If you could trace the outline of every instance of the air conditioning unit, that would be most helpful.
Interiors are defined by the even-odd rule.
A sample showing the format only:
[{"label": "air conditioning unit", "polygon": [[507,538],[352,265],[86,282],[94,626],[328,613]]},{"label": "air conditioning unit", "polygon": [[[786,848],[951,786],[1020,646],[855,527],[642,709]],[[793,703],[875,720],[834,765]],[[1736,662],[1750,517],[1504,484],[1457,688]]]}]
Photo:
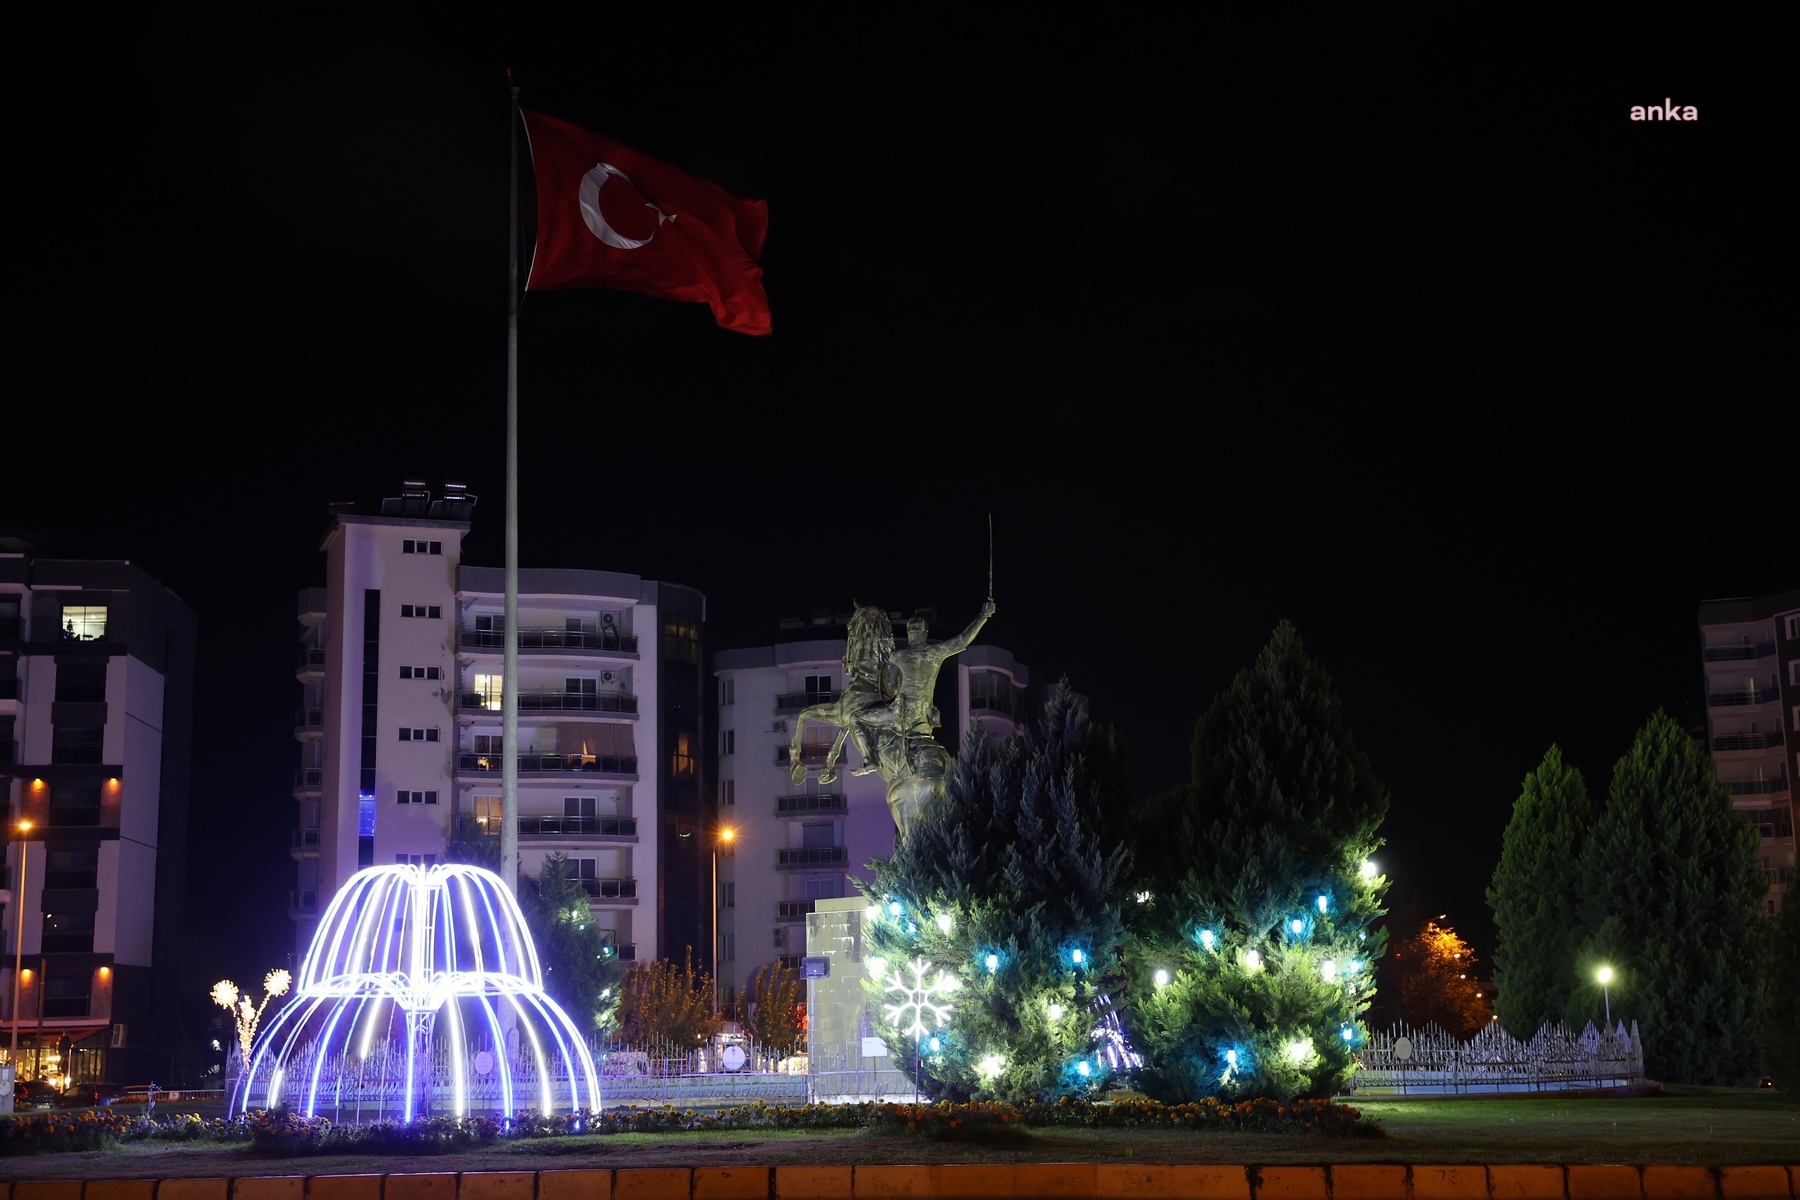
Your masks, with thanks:
[{"label": "air conditioning unit", "polygon": [[777,948],[781,948],[785,947],[785,930],[779,926],[773,929],[773,945]]},{"label": "air conditioning unit", "polygon": [[782,734],[788,733],[788,725],[786,721],[781,720],[777,720],[772,727],[772,732]]}]

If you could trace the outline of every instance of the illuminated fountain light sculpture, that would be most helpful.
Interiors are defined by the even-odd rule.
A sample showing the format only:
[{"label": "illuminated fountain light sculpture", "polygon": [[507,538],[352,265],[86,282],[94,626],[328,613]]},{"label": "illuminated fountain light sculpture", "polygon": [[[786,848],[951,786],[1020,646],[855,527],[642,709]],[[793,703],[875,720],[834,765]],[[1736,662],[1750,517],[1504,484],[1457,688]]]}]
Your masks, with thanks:
[{"label": "illuminated fountain light sculpture", "polygon": [[233,1112],[286,1103],[310,1117],[321,1107],[341,1108],[346,1087],[360,1103],[373,1082],[379,1116],[391,1095],[403,1121],[447,1106],[455,1116],[468,1115],[472,1104],[511,1117],[517,1109],[601,1109],[597,1070],[579,1029],[545,992],[538,957],[518,905],[498,875],[464,864],[396,865],[361,869],[337,893],[319,923],[291,1000],[259,1038],[233,1099]]}]

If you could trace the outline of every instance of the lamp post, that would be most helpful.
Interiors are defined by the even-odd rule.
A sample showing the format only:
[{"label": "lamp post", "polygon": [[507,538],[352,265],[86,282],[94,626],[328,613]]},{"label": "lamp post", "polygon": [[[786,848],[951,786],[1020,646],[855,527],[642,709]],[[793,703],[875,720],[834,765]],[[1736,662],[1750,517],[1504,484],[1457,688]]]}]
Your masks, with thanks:
[{"label": "lamp post", "polygon": [[[20,855],[20,866],[19,877],[13,900],[17,916],[15,943],[15,969],[13,983],[11,1005],[12,1024],[9,1060],[14,1066],[16,1081],[18,1066],[18,1047],[20,988],[22,968],[22,942],[25,888],[28,862],[28,842],[19,839]],[[28,834],[33,824],[28,820],[20,820],[16,827],[19,834]]]},{"label": "lamp post", "polygon": [[729,826],[721,826],[711,846],[711,861],[713,912],[712,930],[715,1003],[715,1013],[720,1008],[720,981],[721,977],[719,956],[721,937],[719,929],[721,904],[718,880],[718,861],[720,845],[729,845],[735,841],[736,830]]},{"label": "lamp post", "polygon": [[1613,972],[1610,966],[1601,966],[1596,973],[1596,978],[1603,988],[1603,997],[1605,1005],[1606,1024],[1609,1035],[1611,1030],[1609,985],[1613,977]]}]

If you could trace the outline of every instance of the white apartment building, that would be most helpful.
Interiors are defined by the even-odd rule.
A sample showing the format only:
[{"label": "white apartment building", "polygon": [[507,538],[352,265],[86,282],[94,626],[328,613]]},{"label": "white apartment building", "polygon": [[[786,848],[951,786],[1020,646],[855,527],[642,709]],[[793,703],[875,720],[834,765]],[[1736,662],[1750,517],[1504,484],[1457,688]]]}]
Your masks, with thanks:
[{"label": "white apartment building", "polygon": [[[806,918],[818,900],[857,895],[851,876],[869,877],[863,865],[893,852],[895,829],[879,774],[851,775],[862,759],[847,740],[834,783],[820,784],[819,774],[836,727],[809,723],[803,737],[802,760],[809,770],[804,785],[790,779],[789,752],[794,720],[807,705],[834,700],[843,684],[845,615],[785,623],[801,639],[771,646],[717,652],[713,666],[718,692],[718,826],[735,831],[730,843],[717,840],[718,983],[721,1003],[729,1009],[747,992],[758,969],[778,961],[797,968],[806,946]],[[939,681],[938,707],[948,718],[938,735],[954,752],[972,719],[995,737],[1009,736],[1037,696],[1028,669],[1000,647],[978,643],[948,661]],[[894,612],[897,640],[906,637],[902,618]]]},{"label": "white apartment building", "polygon": [[1728,786],[1740,815],[1761,832],[1764,869],[1770,884],[1765,910],[1776,913],[1790,884],[1796,850],[1792,781],[1800,770],[1800,587],[1763,596],[1704,602],[1698,613],[1707,703],[1708,739],[1719,779]]},{"label": "white apartment building", "polygon": [[[338,512],[324,540],[327,586],[300,592],[302,706],[294,727],[302,748],[295,789],[301,817],[292,843],[298,874],[290,905],[300,951],[309,944],[318,916],[336,889],[361,866],[400,861],[435,863],[452,835],[497,837],[500,831],[504,572],[463,563],[460,550],[475,500],[453,486],[436,502],[416,484],[373,516]],[[521,879],[538,876],[548,856],[561,852],[588,892],[596,921],[627,961],[701,948],[706,882],[700,871],[702,762],[700,671],[704,598],[692,589],[605,570],[521,569],[519,608],[519,835]]]},{"label": "white apartment building", "polygon": [[[0,544],[0,785],[8,801],[3,958],[0,962],[0,1048],[18,1036],[20,1078],[125,1081],[169,1076],[180,1033],[179,1010],[196,617],[182,600],[129,561],[56,561],[12,540]],[[14,963],[22,950],[17,1012],[13,1011]]]}]

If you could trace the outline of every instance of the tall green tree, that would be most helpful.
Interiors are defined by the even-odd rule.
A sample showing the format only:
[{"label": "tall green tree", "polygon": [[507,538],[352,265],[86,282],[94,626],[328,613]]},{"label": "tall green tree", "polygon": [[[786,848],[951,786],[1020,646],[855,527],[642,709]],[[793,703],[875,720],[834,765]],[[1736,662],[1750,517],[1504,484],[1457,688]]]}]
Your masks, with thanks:
[{"label": "tall green tree", "polygon": [[625,972],[614,941],[600,928],[591,911],[589,898],[578,879],[570,878],[568,857],[558,852],[547,857],[534,886],[521,886],[519,900],[543,970],[546,991],[560,1004],[585,1034],[615,1027]]},{"label": "tall green tree", "polygon": [[[1094,1092],[1114,1073],[1104,1045],[1108,1037],[1108,973],[1116,970],[1124,935],[1128,851],[1109,830],[1129,804],[1123,757],[1112,729],[1091,722],[1086,703],[1064,680],[1050,693],[1041,718],[1024,722],[1016,736],[996,746],[979,730],[969,731],[942,798],[929,805],[889,859],[872,862],[864,982],[876,1019],[902,1071],[918,1073],[931,1093],[951,1098],[1044,1099]],[[929,1002],[949,1010],[945,1025],[928,1011],[916,1037],[907,993],[889,984],[912,985],[916,964],[925,983],[948,982]]]},{"label": "tall green tree", "polygon": [[1296,628],[1284,620],[1254,663],[1217,697],[1196,725],[1191,782],[1149,804],[1138,827],[1137,854],[1146,897],[1133,916],[1136,939],[1127,954],[1128,1024],[1144,1063],[1143,1089],[1162,1100],[1185,1100],[1207,1095],[1330,1096],[1345,1082],[1364,1032],[1360,1019],[1373,994],[1372,962],[1382,954],[1386,931],[1374,928],[1386,883],[1368,864],[1389,799],[1351,735],[1330,677],[1305,651]]},{"label": "tall green tree", "polygon": [[1763,961],[1764,965],[1759,1016],[1764,1068],[1771,1074],[1777,1087],[1788,1093],[1800,1092],[1800,894],[1790,887],[1779,914],[1766,931]]},{"label": "tall green tree", "polygon": [[1581,988],[1575,966],[1584,935],[1580,889],[1582,851],[1598,811],[1580,773],[1553,744],[1524,782],[1503,838],[1501,855],[1486,896],[1497,928],[1494,981],[1498,995],[1493,1008],[1503,1027],[1516,1037],[1529,1038],[1545,1023],[1571,1016],[1570,999]]},{"label": "tall green tree", "polygon": [[1658,710],[1638,733],[1630,750],[1615,766],[1606,803],[1582,852],[1581,890],[1586,938],[1576,966],[1584,989],[1574,997],[1590,1019],[1602,1016],[1602,993],[1591,981],[1599,964],[1612,966],[1611,1008],[1615,1020],[1639,1021],[1649,1074],[1660,1080],[1700,1084],[1734,1084],[1747,1080],[1756,1066],[1755,1013],[1758,978],[1759,908],[1767,886],[1760,869],[1758,834],[1735,814],[1728,789],[1717,780],[1711,759],[1668,714]]}]

